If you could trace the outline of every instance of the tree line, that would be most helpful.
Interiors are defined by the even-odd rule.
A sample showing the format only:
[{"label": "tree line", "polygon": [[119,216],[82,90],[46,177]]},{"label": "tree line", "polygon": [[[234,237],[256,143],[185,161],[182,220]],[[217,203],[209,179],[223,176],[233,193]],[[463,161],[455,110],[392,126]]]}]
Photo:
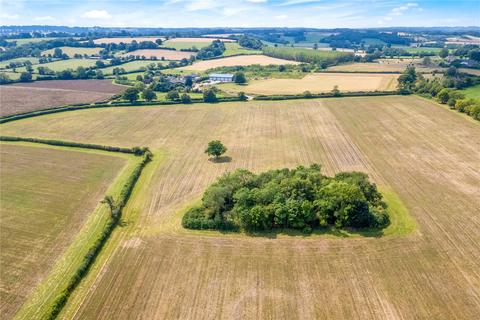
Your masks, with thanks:
[{"label": "tree line", "polygon": [[187,228],[196,229],[226,229],[237,230],[244,229],[249,231],[291,228],[311,232],[315,227],[356,228],[381,228],[387,226],[390,222],[386,204],[375,184],[371,183],[366,174],[358,172],[342,172],[331,178],[321,174],[321,167],[316,164],[307,167],[300,166],[294,169],[271,170],[257,175],[243,168],[219,177],[204,193],[201,205],[188,209],[182,220],[182,225]]}]

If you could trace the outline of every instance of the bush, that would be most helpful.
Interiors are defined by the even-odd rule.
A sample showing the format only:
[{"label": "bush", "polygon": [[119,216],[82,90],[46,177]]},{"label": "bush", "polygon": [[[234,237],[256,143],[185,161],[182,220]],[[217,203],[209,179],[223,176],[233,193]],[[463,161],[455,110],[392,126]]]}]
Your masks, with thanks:
[{"label": "bush", "polygon": [[216,96],[215,91],[211,88],[203,92],[203,98],[204,102],[211,103],[217,102],[218,100]]},{"label": "bush", "polygon": [[238,229],[243,228],[247,230],[267,230],[275,228],[286,228],[299,229],[309,233],[314,226],[334,226],[338,228],[381,228],[389,224],[389,218],[381,195],[374,184],[370,183],[366,174],[355,172],[347,172],[339,174],[332,178],[321,174],[319,165],[313,165],[308,168],[300,166],[292,170],[288,169],[272,170],[256,175],[247,170],[241,169],[223,175],[204,192],[201,205],[190,209],[183,217],[182,224],[185,228],[200,229],[220,229],[226,226]]}]

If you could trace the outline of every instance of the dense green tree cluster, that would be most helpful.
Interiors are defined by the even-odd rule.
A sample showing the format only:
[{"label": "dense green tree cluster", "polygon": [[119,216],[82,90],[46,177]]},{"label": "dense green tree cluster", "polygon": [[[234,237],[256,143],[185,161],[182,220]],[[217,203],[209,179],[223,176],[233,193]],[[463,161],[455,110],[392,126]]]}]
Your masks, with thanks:
[{"label": "dense green tree cluster", "polygon": [[224,44],[223,42],[219,40],[214,40],[209,46],[205,47],[198,51],[197,58],[198,59],[208,59],[216,57],[221,56],[226,49]]},{"label": "dense green tree cluster", "polygon": [[240,169],[222,176],[205,191],[202,200],[202,204],[189,210],[184,216],[182,221],[183,227],[195,229],[228,229],[267,230],[275,228],[288,228],[299,229],[309,232],[315,227],[324,227],[333,226],[337,228],[364,228],[373,227],[380,228],[389,224],[389,217],[386,211],[386,205],[382,200],[382,196],[374,184],[370,183],[367,175],[359,172],[348,172],[340,173],[333,177],[322,176],[319,164],[308,167],[300,166],[294,169],[271,170],[257,175],[245,169]]},{"label": "dense green tree cluster", "polygon": [[262,41],[256,38],[250,36],[244,35],[243,35],[238,38],[238,42],[240,45],[241,46],[246,48],[258,50],[262,49],[263,45]]}]

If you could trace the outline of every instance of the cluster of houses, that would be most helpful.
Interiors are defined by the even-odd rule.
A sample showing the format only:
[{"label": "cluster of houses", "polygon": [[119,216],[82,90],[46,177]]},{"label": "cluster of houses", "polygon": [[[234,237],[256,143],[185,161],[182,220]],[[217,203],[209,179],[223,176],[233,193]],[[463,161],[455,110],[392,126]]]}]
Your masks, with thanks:
[{"label": "cluster of houses", "polygon": [[[180,76],[170,75],[166,77],[167,81],[168,81],[173,84],[185,84],[187,80],[187,78],[191,78],[194,82],[200,79],[200,76],[197,74],[188,74],[190,75]],[[232,74],[226,74],[212,73],[214,74],[209,74],[208,80],[213,83],[218,83],[233,82],[234,75]]]}]

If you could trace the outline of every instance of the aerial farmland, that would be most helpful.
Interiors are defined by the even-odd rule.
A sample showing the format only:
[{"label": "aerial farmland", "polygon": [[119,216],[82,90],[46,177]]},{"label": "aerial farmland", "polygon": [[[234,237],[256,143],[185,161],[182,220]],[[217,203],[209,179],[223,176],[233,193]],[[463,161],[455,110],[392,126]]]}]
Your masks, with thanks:
[{"label": "aerial farmland", "polygon": [[[1,19],[16,20],[0,27],[0,316],[4,319],[477,319],[480,312],[480,108],[480,56],[479,29],[466,7],[446,1],[447,12],[421,1],[394,6],[383,1],[371,4],[371,20],[383,26],[346,28],[345,24],[355,24],[350,15],[335,17],[330,7],[308,2],[248,2],[246,6],[176,1],[167,3],[129,2],[71,3],[60,6],[26,0],[23,18],[10,3]],[[454,13],[463,27],[449,28],[437,23]],[[358,3],[334,3],[330,5],[365,13]],[[225,24],[223,28],[176,27],[178,23],[189,26],[193,20],[200,25]],[[31,25],[31,21],[49,21],[57,18],[61,26]],[[393,27],[421,20],[432,27]],[[307,27],[299,27],[291,21],[300,11]],[[327,27],[316,24],[319,12],[333,24]],[[232,27],[236,25],[276,25],[281,22],[287,27]]]}]

